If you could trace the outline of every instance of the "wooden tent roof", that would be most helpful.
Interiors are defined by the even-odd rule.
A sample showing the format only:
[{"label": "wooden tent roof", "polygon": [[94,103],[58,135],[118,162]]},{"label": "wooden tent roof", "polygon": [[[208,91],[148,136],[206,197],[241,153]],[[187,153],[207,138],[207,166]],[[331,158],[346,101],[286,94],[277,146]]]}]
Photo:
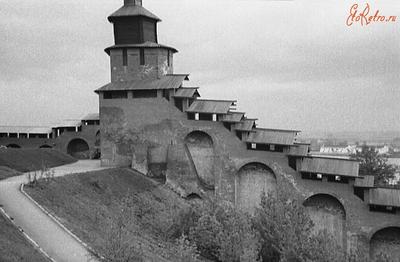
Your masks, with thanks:
[{"label": "wooden tent roof", "polygon": [[150,18],[159,22],[161,19],[146,9],[142,6],[138,5],[125,5],[110,15],[108,18],[109,21],[112,22],[117,18],[124,17],[141,16]]}]

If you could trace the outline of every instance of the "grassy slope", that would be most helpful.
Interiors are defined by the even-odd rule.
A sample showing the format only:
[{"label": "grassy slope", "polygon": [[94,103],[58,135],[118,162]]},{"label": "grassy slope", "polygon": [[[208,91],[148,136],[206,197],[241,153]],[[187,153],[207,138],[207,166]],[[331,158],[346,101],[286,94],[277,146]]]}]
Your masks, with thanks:
[{"label": "grassy slope", "polygon": [[[121,212],[123,202],[129,200],[129,206],[132,212],[129,218],[129,236],[132,240],[142,243],[146,256],[154,261],[174,261],[171,249],[172,245],[165,237],[172,222],[173,217],[183,208],[189,206],[185,201],[163,186],[139,174],[127,169],[112,169],[58,178],[53,181],[34,188],[26,188],[27,192],[35,199],[58,216],[63,223],[82,239],[97,250],[104,245],[107,233],[107,217],[114,217]],[[167,259],[163,260],[160,256]]]},{"label": "grassy slope", "polygon": [[0,149],[0,166],[4,166],[22,172],[26,172],[41,169],[44,163],[48,167],[53,167],[67,164],[75,162],[77,160],[70,156],[53,149]]},{"label": "grassy slope", "polygon": [[13,225],[0,214],[0,261],[5,262],[23,262],[21,261],[30,262],[43,262],[47,261],[38,251],[33,248],[30,244]]},{"label": "grassy slope", "polygon": [[22,173],[8,167],[2,166],[0,166],[0,180],[5,179],[10,177],[22,175]]}]

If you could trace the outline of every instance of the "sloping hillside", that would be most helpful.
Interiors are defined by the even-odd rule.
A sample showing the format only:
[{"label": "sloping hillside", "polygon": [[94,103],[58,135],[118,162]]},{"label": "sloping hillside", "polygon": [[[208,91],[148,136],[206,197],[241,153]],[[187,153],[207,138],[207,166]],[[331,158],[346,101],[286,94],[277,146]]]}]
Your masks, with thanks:
[{"label": "sloping hillside", "polygon": [[22,175],[22,173],[8,167],[4,166],[0,166],[0,180],[5,179],[10,177]]},{"label": "sloping hillside", "polygon": [[4,218],[2,214],[0,214],[0,261],[5,262],[44,262],[48,261],[36,250],[34,248],[10,222]]},{"label": "sloping hillside", "polygon": [[174,193],[162,185],[129,169],[110,169],[100,171],[57,178],[48,183],[42,183],[33,188],[26,186],[26,191],[36,200],[52,212],[69,228],[97,251],[101,251],[109,240],[110,230],[115,221],[124,223],[124,234],[128,232],[128,242],[140,243],[147,261],[175,261],[174,256],[174,244],[172,239],[174,220],[181,211],[189,206],[188,202],[180,198]]},{"label": "sloping hillside", "polygon": [[21,172],[25,172],[42,169],[43,165],[47,167],[54,167],[72,163],[78,160],[70,156],[53,149],[0,149],[0,166],[4,166]]}]

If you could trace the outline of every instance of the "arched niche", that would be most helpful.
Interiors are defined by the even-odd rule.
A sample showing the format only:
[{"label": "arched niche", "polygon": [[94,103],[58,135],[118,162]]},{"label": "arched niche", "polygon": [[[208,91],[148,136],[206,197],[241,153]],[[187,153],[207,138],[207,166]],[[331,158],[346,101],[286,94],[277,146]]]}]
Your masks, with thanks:
[{"label": "arched niche", "polygon": [[240,168],[235,179],[235,198],[236,206],[242,210],[248,212],[253,212],[255,208],[260,205],[261,196],[263,192],[266,194],[270,193],[275,192],[277,184],[275,175],[271,168],[261,163],[253,162],[255,163],[249,163],[245,165]]},{"label": "arched niche", "polygon": [[67,153],[72,156],[78,159],[88,159],[90,158],[90,154],[89,147],[88,143],[84,140],[80,138],[77,138],[70,141],[67,146]]},{"label": "arched niche", "polygon": [[394,259],[396,258],[400,258],[400,227],[387,227],[379,230],[372,235],[370,242],[370,253],[371,259],[375,259],[377,255],[381,253],[385,254],[389,256]]},{"label": "arched niche", "polygon": [[213,189],[215,184],[214,171],[214,144],[211,136],[204,132],[200,131],[193,131],[186,136],[184,141],[190,161],[194,168],[202,185],[209,189]]},{"label": "arched niche", "polygon": [[305,200],[304,204],[311,218],[315,225],[315,231],[321,230],[325,230],[332,235],[337,244],[345,249],[346,243],[346,212],[344,207],[340,201],[335,197],[329,194],[316,194],[311,196]]}]

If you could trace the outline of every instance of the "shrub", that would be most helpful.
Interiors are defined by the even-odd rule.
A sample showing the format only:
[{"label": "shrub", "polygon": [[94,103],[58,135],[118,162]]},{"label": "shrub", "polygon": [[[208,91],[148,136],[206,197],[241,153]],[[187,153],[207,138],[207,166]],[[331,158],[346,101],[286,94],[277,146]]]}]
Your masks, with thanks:
[{"label": "shrub", "polygon": [[302,204],[290,197],[290,193],[285,187],[278,189],[275,195],[262,195],[260,207],[256,211],[254,219],[254,226],[260,235],[262,247],[261,250],[263,261],[275,261],[279,262],[294,261],[335,261],[340,262],[346,260],[341,249],[327,232],[319,232],[315,233],[313,229],[313,223]]},{"label": "shrub", "polygon": [[178,260],[179,259],[177,262],[200,262],[199,258],[199,254],[196,245],[188,240],[187,236],[183,234],[181,237],[176,240],[177,252],[176,251]]},{"label": "shrub", "polygon": [[259,252],[259,239],[251,224],[251,220],[250,216],[239,211],[229,204],[224,204],[212,202],[206,204],[195,226],[190,229],[190,240],[194,242],[203,256],[216,261],[228,262],[244,262],[249,261],[253,262],[257,260]]}]

